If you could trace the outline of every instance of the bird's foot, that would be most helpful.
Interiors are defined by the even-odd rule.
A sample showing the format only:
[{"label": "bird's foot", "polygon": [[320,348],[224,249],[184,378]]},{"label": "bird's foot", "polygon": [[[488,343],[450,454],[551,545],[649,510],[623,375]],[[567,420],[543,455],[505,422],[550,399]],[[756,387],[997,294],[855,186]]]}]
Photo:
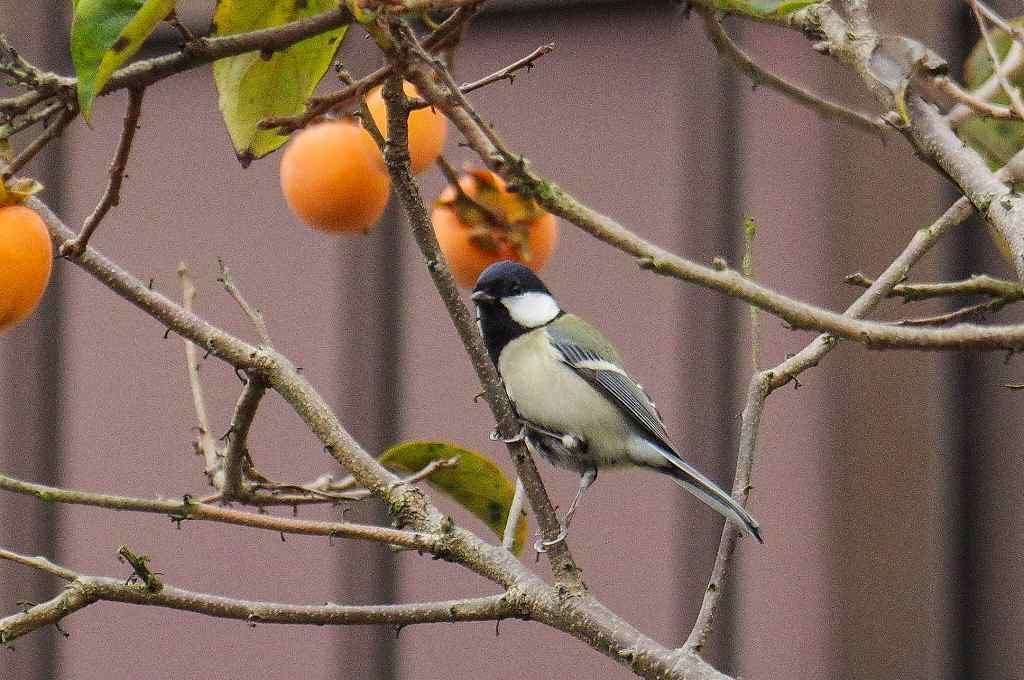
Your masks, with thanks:
[{"label": "bird's foot", "polygon": [[538,553],[546,553],[550,547],[562,542],[566,539],[568,532],[568,527],[564,525],[560,527],[560,533],[553,540],[545,540],[541,538],[536,541],[534,545],[534,550]]},{"label": "bird's foot", "polygon": [[524,441],[526,437],[526,428],[523,426],[517,434],[509,438],[503,438],[497,430],[492,430],[489,436],[490,441],[500,441],[507,444],[518,443],[516,442]]}]

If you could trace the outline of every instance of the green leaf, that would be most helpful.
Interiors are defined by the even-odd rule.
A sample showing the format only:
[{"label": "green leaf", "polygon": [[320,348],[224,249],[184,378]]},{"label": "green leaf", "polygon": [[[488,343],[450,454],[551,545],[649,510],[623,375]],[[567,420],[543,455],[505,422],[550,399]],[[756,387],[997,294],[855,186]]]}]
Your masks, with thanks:
[{"label": "green leaf", "polygon": [[821,4],[828,0],[713,0],[712,5],[716,8],[725,12],[745,15],[765,19],[778,19],[810,5]]},{"label": "green leaf", "polygon": [[[490,460],[482,454],[448,443],[432,441],[415,441],[403,443],[389,449],[379,458],[382,464],[409,474],[413,474],[423,469],[428,463],[458,457],[455,465],[438,469],[427,478],[428,483],[449,496],[489,526],[499,537],[503,536],[514,494],[514,483]],[[516,529],[513,553],[519,555],[527,536],[527,523],[524,511]]]},{"label": "green leaf", "polygon": [[[1001,120],[972,116],[959,127],[958,134],[985,159],[993,169],[1001,167],[1024,146],[1024,122]],[[984,40],[979,40],[974,47],[964,65],[964,77],[967,87],[973,90],[982,85],[995,72]],[[1012,44],[1011,37],[1000,29],[991,32],[990,36],[1000,58],[1005,58]],[[1019,69],[1010,79],[1012,84],[1018,87],[1024,86],[1024,69]],[[1000,89],[993,102],[1005,105],[1009,103],[1009,97]],[[1024,17],[1019,17],[1009,22],[1016,26],[1024,26]]]},{"label": "green leaf", "polygon": [[[263,118],[298,115],[304,111],[305,104],[330,65],[336,51],[346,35],[347,25],[329,32],[315,36],[269,55],[252,52],[217,61],[213,68],[215,81],[219,94],[219,104],[237,156],[244,167],[280,147],[289,138],[275,130],[261,130],[256,126]],[[221,36],[273,27],[338,7],[338,0],[218,0],[213,21],[213,35]]]},{"label": "green leaf", "polygon": [[78,94],[79,106],[86,120],[90,122],[92,102],[116,69],[137,52],[145,40],[174,8],[176,0],[76,0],[74,4],[70,43],[72,58],[78,78]]}]

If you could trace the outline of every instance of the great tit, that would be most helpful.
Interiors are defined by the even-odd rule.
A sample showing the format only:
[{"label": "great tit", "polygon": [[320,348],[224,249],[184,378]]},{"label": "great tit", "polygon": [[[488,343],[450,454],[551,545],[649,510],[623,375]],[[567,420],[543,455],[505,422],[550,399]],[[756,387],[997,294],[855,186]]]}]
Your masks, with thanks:
[{"label": "great tit", "polygon": [[763,543],[759,525],[748,512],[731,496],[681,458],[670,441],[660,414],[643,388],[626,373],[619,352],[597,330],[577,316],[563,312],[543,282],[527,266],[503,260],[484,269],[471,293],[485,344],[523,426],[521,435],[529,449],[554,465],[580,474],[580,486],[562,522],[560,535],[553,541],[537,543],[539,551],[564,539],[576,507],[601,468],[634,465],[647,467],[670,476],[683,488],[739,526],[745,532]]}]

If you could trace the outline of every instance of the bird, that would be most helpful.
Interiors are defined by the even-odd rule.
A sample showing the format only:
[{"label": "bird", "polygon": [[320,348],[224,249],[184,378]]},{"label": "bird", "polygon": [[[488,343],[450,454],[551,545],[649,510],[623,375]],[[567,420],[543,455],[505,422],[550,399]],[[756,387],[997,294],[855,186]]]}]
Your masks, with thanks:
[{"label": "bird", "polygon": [[625,370],[620,353],[599,331],[578,316],[563,311],[544,283],[528,266],[507,259],[489,265],[480,275],[471,294],[486,349],[500,376],[521,425],[520,433],[509,441],[523,440],[530,451],[557,467],[579,473],[580,485],[563,519],[556,539],[536,542],[539,553],[564,540],[579,503],[601,469],[632,466],[646,467],[664,474],[739,527],[745,533],[764,543],[759,524],[740,503],[682,458],[670,440],[662,418],[648,394]]}]

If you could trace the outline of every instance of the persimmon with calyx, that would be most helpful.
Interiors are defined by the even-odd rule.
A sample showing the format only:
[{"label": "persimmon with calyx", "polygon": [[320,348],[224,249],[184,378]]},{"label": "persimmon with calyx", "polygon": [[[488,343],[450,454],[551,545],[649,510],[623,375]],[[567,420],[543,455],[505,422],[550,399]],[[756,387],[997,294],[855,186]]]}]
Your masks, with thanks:
[{"label": "persimmon with calyx", "polygon": [[379,149],[367,131],[349,120],[331,120],[312,125],[295,134],[283,153],[280,166],[280,182],[287,203],[299,218],[315,229],[330,232],[368,232],[382,216],[389,197],[390,181]]},{"label": "persimmon with calyx", "polygon": [[[408,118],[408,143],[412,173],[418,174],[430,167],[442,152],[447,134],[447,120],[441,113],[428,106],[411,112]],[[383,136],[387,138],[387,107],[382,95],[382,87],[377,87],[368,94],[365,101],[375,122]],[[414,85],[404,81],[403,88],[407,97],[418,97],[418,91]]]},{"label": "persimmon with calyx", "polygon": [[539,272],[548,261],[554,249],[557,237],[557,224],[554,217],[538,206],[536,202],[508,189],[504,180],[489,170],[475,169],[459,178],[459,190],[450,185],[443,191],[432,212],[432,222],[439,245],[458,284],[466,288],[472,287],[481,272],[492,263],[506,259],[518,261]]},{"label": "persimmon with calyx", "polygon": [[[51,274],[53,258],[51,240],[43,221],[36,212],[22,205],[8,203],[0,206],[0,334],[11,328],[30,316],[43,296]],[[0,200],[12,198],[6,188],[0,188]]]}]

